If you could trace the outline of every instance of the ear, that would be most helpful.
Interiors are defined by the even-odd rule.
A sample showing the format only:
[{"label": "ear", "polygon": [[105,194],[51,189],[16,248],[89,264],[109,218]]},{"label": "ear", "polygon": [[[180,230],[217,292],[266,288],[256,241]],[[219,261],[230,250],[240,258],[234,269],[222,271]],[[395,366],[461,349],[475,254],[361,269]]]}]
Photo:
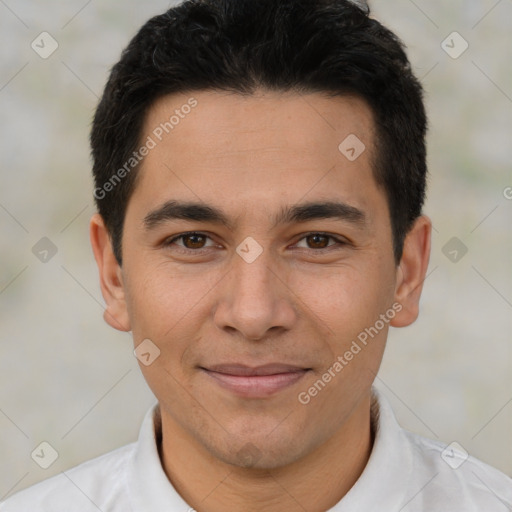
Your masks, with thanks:
[{"label": "ear", "polygon": [[404,240],[404,244],[402,256],[397,271],[397,280],[395,290],[395,301],[403,306],[390,323],[393,327],[403,327],[411,324],[417,319],[419,312],[419,302],[429,262],[431,245],[431,231],[432,227],[430,219],[423,215],[418,218]]},{"label": "ear", "polygon": [[99,214],[95,214],[91,219],[90,224],[90,240],[99,272],[101,291],[106,304],[106,308],[104,312],[104,320],[111,326],[121,331],[130,331],[131,328],[125,300],[125,291],[122,276],[122,270],[113,253],[110,236],[102,218]]}]

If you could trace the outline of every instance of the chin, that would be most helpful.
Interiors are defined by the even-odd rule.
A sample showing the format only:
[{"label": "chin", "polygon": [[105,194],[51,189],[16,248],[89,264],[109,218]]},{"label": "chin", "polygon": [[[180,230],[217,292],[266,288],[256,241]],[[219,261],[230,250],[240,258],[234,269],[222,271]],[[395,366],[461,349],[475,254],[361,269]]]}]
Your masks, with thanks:
[{"label": "chin", "polygon": [[307,451],[303,441],[298,441],[297,436],[282,435],[269,441],[269,437],[266,433],[259,436],[246,436],[244,441],[241,436],[237,436],[240,440],[236,446],[233,442],[233,436],[226,440],[227,445],[222,448],[218,446],[207,446],[207,449],[217,458],[230,465],[241,468],[266,471],[276,469],[293,463],[305,455]]}]

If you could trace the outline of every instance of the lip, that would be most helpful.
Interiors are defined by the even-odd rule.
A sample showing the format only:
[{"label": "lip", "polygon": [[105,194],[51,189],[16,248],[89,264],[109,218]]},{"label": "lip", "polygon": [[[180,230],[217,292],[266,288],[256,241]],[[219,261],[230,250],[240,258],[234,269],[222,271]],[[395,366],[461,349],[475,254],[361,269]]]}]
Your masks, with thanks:
[{"label": "lip", "polygon": [[208,368],[201,367],[202,370],[220,386],[239,396],[255,398],[259,398],[266,397],[291,386],[301,380],[310,369],[283,364],[276,364],[274,363],[256,367],[250,367],[245,365],[235,364],[231,364],[215,365]]}]

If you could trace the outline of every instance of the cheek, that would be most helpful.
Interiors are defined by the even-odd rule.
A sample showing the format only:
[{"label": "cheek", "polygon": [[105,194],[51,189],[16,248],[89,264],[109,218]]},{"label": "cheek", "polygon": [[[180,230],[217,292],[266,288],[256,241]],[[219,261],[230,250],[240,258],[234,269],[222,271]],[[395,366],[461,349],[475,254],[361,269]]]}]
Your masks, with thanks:
[{"label": "cheek", "polygon": [[303,272],[296,274],[296,278],[290,287],[299,298],[304,312],[320,325],[325,325],[326,331],[331,338],[344,340],[356,336],[363,329],[373,324],[391,305],[394,289],[394,285],[377,263],[372,265],[356,267],[345,265],[341,265],[334,268],[320,268],[313,272]]},{"label": "cheek", "polygon": [[211,287],[207,275],[199,270],[193,274],[189,271],[178,271],[166,262],[157,264],[147,259],[142,259],[138,264],[132,266],[127,288],[128,292],[128,300],[134,335],[152,336],[160,340],[173,329],[179,329],[181,324],[187,322],[187,317],[194,312],[195,307],[200,305],[201,299]]},{"label": "cheek", "polygon": [[[197,361],[197,349],[206,329],[211,325],[210,319],[213,305],[212,299],[215,295],[215,288],[224,274],[215,270],[207,271],[191,265],[179,271],[167,262],[155,264],[149,261],[141,261],[140,265],[133,266],[128,288],[129,306],[133,337],[135,345],[148,338],[160,348],[160,355],[152,366],[142,368],[146,378],[150,384],[155,379],[160,380],[167,375],[158,372],[166,369],[181,380],[188,378],[188,373]],[[203,344],[201,350],[202,356],[212,347]]]}]

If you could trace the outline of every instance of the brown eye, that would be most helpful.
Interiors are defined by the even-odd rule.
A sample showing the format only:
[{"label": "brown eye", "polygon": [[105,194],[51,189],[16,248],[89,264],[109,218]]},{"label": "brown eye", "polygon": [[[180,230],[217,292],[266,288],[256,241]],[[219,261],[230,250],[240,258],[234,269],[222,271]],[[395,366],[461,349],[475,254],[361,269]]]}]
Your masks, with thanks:
[{"label": "brown eye", "polygon": [[300,239],[296,246],[302,249],[308,249],[319,252],[323,249],[328,250],[340,248],[346,244],[346,242],[332,235],[326,233],[318,232],[306,234],[302,239]]},{"label": "brown eye", "polygon": [[164,242],[164,246],[175,250],[184,252],[187,251],[194,252],[194,251],[198,252],[203,249],[208,250],[213,244],[207,245],[207,241],[211,238],[205,234],[197,232],[191,232],[189,233],[183,233],[172,238],[168,239]]},{"label": "brown eye", "polygon": [[307,242],[310,246],[312,248],[318,249],[318,248],[322,249],[328,246],[328,241],[330,237],[326,235],[320,234],[311,234],[306,237]]},{"label": "brown eye", "polygon": [[207,237],[203,235],[199,234],[187,234],[180,237],[183,241],[183,245],[187,248],[192,249],[198,249],[203,248],[205,242]]}]

